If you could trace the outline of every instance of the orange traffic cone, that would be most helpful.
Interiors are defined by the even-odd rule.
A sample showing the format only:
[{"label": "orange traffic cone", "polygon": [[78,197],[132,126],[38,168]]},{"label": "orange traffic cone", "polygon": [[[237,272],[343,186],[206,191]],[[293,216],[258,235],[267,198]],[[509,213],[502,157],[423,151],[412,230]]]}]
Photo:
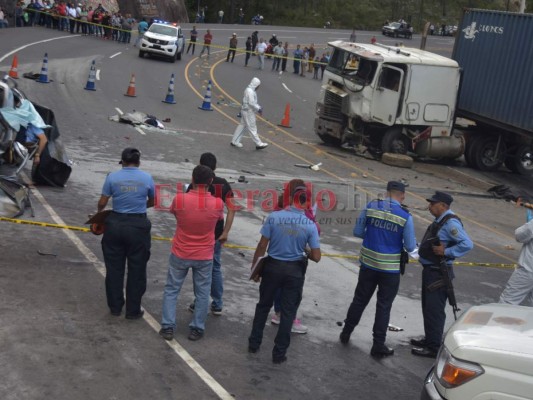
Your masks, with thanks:
[{"label": "orange traffic cone", "polygon": [[11,68],[8,74],[10,78],[18,79],[18,58],[17,54],[15,54],[13,60]]},{"label": "orange traffic cone", "polygon": [[136,97],[135,90],[135,74],[132,74],[131,77],[129,85],[127,91],[124,95],[130,97]]},{"label": "orange traffic cone", "polygon": [[290,103],[287,103],[285,109],[284,116],[281,122],[278,126],[281,126],[287,128],[291,128],[290,123]]}]

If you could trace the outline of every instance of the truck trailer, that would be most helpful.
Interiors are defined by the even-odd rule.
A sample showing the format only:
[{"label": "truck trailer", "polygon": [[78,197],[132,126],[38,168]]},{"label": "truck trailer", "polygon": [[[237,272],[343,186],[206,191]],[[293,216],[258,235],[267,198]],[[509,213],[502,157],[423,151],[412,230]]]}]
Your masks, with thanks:
[{"label": "truck trailer", "polygon": [[[533,137],[533,74],[529,73],[533,60],[533,19],[531,15],[475,10],[466,10],[461,24],[452,59],[419,49],[372,44],[363,44],[338,41],[328,43],[333,50],[325,73],[316,109],[315,132],[326,143],[353,147],[359,152],[368,152],[378,159],[384,153],[414,154],[420,157],[443,159],[454,159],[464,154],[468,165],[484,170],[495,170],[503,163],[515,172],[528,173],[533,172],[531,141]],[[509,34],[504,43],[490,44],[491,38],[480,40],[479,48],[475,41],[485,35],[499,35],[500,41],[504,32]],[[462,125],[456,124],[459,116]],[[485,20],[495,22],[489,25]]]}]

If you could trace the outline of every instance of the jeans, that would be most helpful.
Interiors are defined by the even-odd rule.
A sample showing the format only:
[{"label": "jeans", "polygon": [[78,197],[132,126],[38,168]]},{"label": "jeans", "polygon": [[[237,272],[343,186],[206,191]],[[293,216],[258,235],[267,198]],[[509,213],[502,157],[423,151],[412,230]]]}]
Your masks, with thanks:
[{"label": "jeans", "polygon": [[272,352],[273,358],[279,358],[285,356],[287,350],[290,344],[290,336],[293,321],[302,298],[302,294],[305,277],[304,267],[298,262],[285,262],[276,260],[269,258],[264,268],[260,286],[260,299],[256,306],[252,329],[249,339],[249,347],[255,349],[259,348],[262,342],[263,332],[270,310],[273,304],[275,295],[279,288],[282,290],[281,301],[281,314],[280,323],[275,340],[275,345]]},{"label": "jeans", "polygon": [[213,260],[187,260],[179,258],[171,253],[169,260],[169,267],[167,277],[167,281],[164,288],[162,317],[161,324],[162,328],[176,328],[176,305],[181,288],[190,268],[192,268],[195,300],[195,306],[192,320],[189,325],[189,329],[194,329],[203,332],[205,329],[205,323],[208,312],[209,295],[212,278]]},{"label": "jeans", "polygon": [[264,69],[264,53],[258,53],[258,57],[259,69],[262,70]]},{"label": "jeans", "polygon": [[214,247],[214,251],[212,273],[211,294],[212,302],[210,307],[217,308],[223,308],[223,302],[222,298],[223,294],[223,276],[221,268],[221,245],[220,241],[216,240]]},{"label": "jeans", "polygon": [[191,49],[192,46],[192,53],[190,54],[194,55],[196,41],[192,41],[192,39],[189,43],[187,50],[186,54],[187,53],[188,54],[190,49]]},{"label": "jeans", "polygon": [[281,59],[277,57],[274,57],[272,66],[272,70],[274,70],[278,71],[280,65]]},{"label": "jeans", "polygon": [[343,329],[343,333],[351,334],[360,321],[361,316],[372,297],[374,292],[378,287],[375,319],[373,329],[373,335],[374,343],[379,344],[384,344],[390,318],[390,313],[393,301],[398,291],[400,282],[400,274],[382,272],[361,266],[357,285],[355,291],[353,300],[349,308]]},{"label": "jeans", "polygon": [[201,58],[202,54],[203,56],[204,51],[207,51],[207,59],[209,59],[210,53],[210,45],[208,45],[204,44],[200,53],[199,57]]},{"label": "jeans", "polygon": [[422,274],[422,308],[424,324],[425,338],[428,348],[437,352],[440,347],[442,340],[446,317],[445,309],[447,298],[447,287],[443,286],[433,291],[427,290],[428,286],[442,279],[442,274],[437,267],[424,266]]}]

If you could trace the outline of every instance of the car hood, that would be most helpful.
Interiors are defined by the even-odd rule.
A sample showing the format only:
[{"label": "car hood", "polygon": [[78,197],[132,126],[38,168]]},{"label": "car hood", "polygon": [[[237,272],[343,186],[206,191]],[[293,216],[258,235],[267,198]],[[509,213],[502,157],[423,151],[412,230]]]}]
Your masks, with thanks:
[{"label": "car hood", "polygon": [[397,27],[389,26],[384,26],[383,29],[386,30],[395,30],[399,29]]},{"label": "car hood", "polygon": [[476,362],[482,365],[517,372],[522,374],[533,375],[533,308],[501,304],[489,304],[470,308],[450,329],[445,338],[445,344],[454,357],[468,361]]},{"label": "car hood", "polygon": [[144,33],[144,36],[155,39],[160,40],[167,40],[165,41],[177,40],[177,36],[172,36],[155,33],[147,31],[147,32]]}]

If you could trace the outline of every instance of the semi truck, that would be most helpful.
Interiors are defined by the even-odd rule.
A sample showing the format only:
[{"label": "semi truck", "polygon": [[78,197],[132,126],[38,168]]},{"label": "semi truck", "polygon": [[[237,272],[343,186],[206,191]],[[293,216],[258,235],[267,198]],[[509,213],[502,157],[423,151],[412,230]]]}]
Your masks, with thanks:
[{"label": "semi truck", "polygon": [[337,41],[328,43],[333,51],[325,71],[319,98],[316,106],[315,133],[326,143],[352,147],[361,152],[368,152],[377,158],[386,153],[412,154],[422,158],[454,159],[464,155],[468,166],[487,171],[496,170],[503,164],[516,173],[533,174],[533,75],[530,71],[533,64],[533,15],[484,10],[466,9],[460,24],[451,59],[423,50],[377,44],[365,44]]}]

